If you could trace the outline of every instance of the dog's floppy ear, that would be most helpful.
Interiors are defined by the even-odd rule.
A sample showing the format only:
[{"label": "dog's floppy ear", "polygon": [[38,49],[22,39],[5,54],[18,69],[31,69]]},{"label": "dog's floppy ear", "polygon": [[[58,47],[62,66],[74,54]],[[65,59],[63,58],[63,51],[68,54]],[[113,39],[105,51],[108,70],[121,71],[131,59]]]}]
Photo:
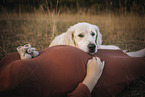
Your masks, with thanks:
[{"label": "dog's floppy ear", "polygon": [[73,46],[75,46],[74,34],[74,30],[73,30],[72,26],[67,30],[66,35],[66,44]]},{"label": "dog's floppy ear", "polygon": [[98,49],[99,47],[102,43],[102,34],[101,34],[99,29],[98,26],[94,25],[93,25],[96,31],[97,34],[96,41]]}]

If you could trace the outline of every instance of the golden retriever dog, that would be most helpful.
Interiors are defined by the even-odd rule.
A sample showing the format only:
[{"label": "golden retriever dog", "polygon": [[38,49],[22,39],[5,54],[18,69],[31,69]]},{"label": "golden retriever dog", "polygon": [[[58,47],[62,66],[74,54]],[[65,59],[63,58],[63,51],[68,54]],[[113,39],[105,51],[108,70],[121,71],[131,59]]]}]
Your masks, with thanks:
[{"label": "golden retriever dog", "polygon": [[[92,55],[93,54],[97,52],[97,49],[107,49],[120,50],[120,48],[116,46],[112,45],[102,45],[102,36],[101,34],[98,26],[88,23],[84,22],[80,23],[78,23],[72,26],[64,33],[63,33],[60,35],[56,37],[55,38],[51,43],[49,46],[49,47],[57,45],[67,45],[74,46]],[[127,52],[129,53],[125,52],[130,56],[135,57],[140,57],[145,56],[145,49],[142,49],[142,50],[134,52]]]}]

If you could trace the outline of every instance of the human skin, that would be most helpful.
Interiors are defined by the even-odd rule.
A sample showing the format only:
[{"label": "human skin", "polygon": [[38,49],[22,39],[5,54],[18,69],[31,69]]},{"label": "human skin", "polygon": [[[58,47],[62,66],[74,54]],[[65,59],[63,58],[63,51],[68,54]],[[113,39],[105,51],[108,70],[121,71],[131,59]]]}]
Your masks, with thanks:
[{"label": "human skin", "polygon": [[97,57],[93,57],[92,59],[88,61],[87,68],[87,73],[85,78],[82,83],[86,85],[90,91],[91,93],[93,89],[97,83],[99,79],[100,78],[103,71],[104,66],[104,62],[105,61],[101,62],[100,58]]}]

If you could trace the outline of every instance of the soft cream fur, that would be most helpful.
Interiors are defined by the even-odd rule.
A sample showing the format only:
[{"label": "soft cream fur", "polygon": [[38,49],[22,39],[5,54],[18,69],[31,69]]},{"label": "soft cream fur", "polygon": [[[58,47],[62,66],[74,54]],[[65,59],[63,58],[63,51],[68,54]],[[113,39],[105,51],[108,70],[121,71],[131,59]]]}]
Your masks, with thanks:
[{"label": "soft cream fur", "polygon": [[[88,47],[89,43],[92,43],[96,45],[96,49],[95,52],[97,52],[97,49],[106,49],[102,44],[101,46],[102,42],[102,36],[99,30],[98,26],[83,22],[84,23],[78,23],[72,26],[64,33],[63,33],[60,35],[56,37],[55,38],[51,43],[49,47],[56,45],[68,45],[77,47],[81,49],[86,52],[90,52],[89,51]],[[110,49],[108,48],[112,49],[114,47],[114,49],[119,49],[119,48],[115,46],[109,46],[106,48]],[[82,34],[84,35],[84,37],[80,37],[77,35]],[[94,33],[95,35],[93,36],[90,34]]]},{"label": "soft cream fur", "polygon": [[[89,53],[89,50],[88,45],[91,43],[96,45],[95,52],[93,53],[97,52],[97,49],[110,49],[119,50],[120,48],[116,46],[112,45],[102,45],[102,36],[98,27],[98,26],[88,23],[84,22],[80,23],[78,23],[72,26],[64,33],[63,33],[60,35],[56,37],[55,38],[51,43],[49,47],[57,45],[67,45],[74,46],[88,53]],[[135,57],[140,57],[145,56],[145,49],[144,49],[140,51],[135,53],[135,55],[132,51],[132,53],[126,53],[130,56],[134,55],[132,56]],[[83,36],[84,37],[79,37],[79,34],[82,34]],[[96,35],[92,36],[92,34],[93,33]],[[138,55],[136,56],[136,53],[140,55]],[[143,53],[144,54],[139,54],[139,53]]]}]

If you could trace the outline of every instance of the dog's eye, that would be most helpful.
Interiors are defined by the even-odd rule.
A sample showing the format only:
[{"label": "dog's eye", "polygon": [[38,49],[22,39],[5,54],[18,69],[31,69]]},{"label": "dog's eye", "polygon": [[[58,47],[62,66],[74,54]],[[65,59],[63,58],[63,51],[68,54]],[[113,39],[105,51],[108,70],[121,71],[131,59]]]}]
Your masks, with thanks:
[{"label": "dog's eye", "polygon": [[77,35],[80,37],[84,37],[84,35],[82,34]]},{"label": "dog's eye", "polygon": [[93,32],[90,34],[93,36],[96,34]]}]

